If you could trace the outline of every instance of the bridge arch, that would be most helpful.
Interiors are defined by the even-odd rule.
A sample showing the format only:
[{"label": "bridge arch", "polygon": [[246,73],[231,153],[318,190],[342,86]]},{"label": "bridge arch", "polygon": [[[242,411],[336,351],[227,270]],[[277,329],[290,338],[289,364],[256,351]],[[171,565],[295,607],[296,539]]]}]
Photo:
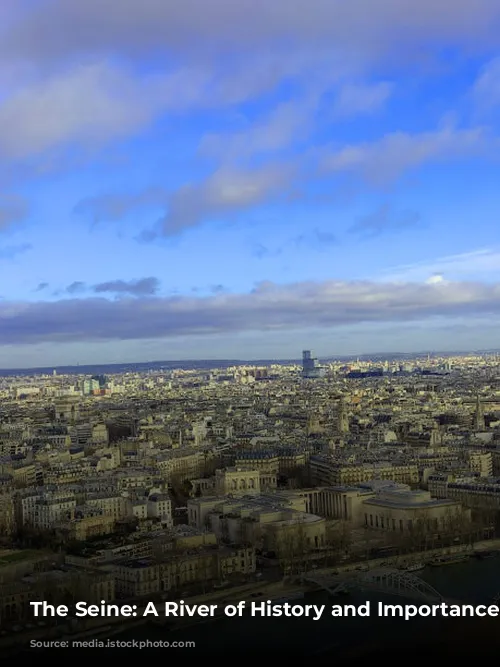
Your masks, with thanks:
[{"label": "bridge arch", "polygon": [[364,572],[349,573],[344,575],[329,575],[323,576],[319,575],[305,576],[304,581],[318,586],[333,595],[351,589],[370,590],[408,598],[416,598],[431,602],[443,602],[443,597],[436,589],[419,577],[411,573],[389,568],[380,568]]}]

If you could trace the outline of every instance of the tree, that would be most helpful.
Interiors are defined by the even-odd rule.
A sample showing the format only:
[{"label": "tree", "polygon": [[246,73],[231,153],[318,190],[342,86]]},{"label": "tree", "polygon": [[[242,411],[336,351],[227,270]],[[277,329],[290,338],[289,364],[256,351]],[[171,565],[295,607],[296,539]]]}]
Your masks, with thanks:
[{"label": "tree", "polygon": [[290,530],[287,531],[277,537],[275,547],[279,562],[284,575],[291,574],[293,569],[294,553],[294,540]]},{"label": "tree", "polygon": [[[325,567],[335,565],[343,557],[351,555],[351,549],[353,541],[352,526],[349,522],[338,520],[328,521],[326,526],[324,547],[322,551],[324,558],[324,563]],[[369,543],[368,530],[365,535],[368,539],[367,545]],[[369,549],[367,546],[367,554]]]},{"label": "tree", "polygon": [[191,482],[177,473],[170,478],[170,486],[171,494],[175,504],[178,506],[184,507],[191,496],[193,486]]},{"label": "tree", "polygon": [[500,514],[498,509],[480,509],[473,512],[473,521],[477,528],[478,539],[491,539],[495,537],[499,534],[498,527]]},{"label": "tree", "polygon": [[310,548],[303,522],[304,521],[300,520],[292,525],[284,526],[277,538],[276,543],[276,549],[281,566],[283,570],[284,574],[295,574],[303,571]]},{"label": "tree", "polygon": [[340,520],[338,521],[332,522],[327,525],[326,534],[326,544],[332,548],[336,553],[347,555],[352,544],[352,525],[346,521]]},{"label": "tree", "polygon": [[410,552],[424,551],[429,548],[434,530],[433,520],[423,511],[416,511],[409,525],[407,535],[409,548]]},{"label": "tree", "polygon": [[433,520],[426,515],[425,511],[417,511],[412,514],[412,519],[404,519],[402,524],[400,524],[400,519],[395,519],[398,529],[402,525],[403,529],[392,531],[387,534],[388,539],[396,547],[397,551],[396,562],[400,556],[407,554],[426,550],[433,547],[435,536],[435,529]]},{"label": "tree", "polygon": [[485,496],[481,498],[480,505],[473,512],[474,520],[478,527],[479,534],[486,539],[495,537],[500,534],[500,511],[498,501],[498,499],[490,496]]},{"label": "tree", "polygon": [[353,542],[352,526],[349,522],[345,521],[341,521],[336,525],[338,526],[337,533],[338,542],[339,548],[343,553],[348,554]]},{"label": "tree", "polygon": [[472,520],[470,511],[461,507],[454,510],[450,509],[445,515],[443,525],[445,536],[452,542],[468,545],[472,547],[478,535],[478,528]]}]

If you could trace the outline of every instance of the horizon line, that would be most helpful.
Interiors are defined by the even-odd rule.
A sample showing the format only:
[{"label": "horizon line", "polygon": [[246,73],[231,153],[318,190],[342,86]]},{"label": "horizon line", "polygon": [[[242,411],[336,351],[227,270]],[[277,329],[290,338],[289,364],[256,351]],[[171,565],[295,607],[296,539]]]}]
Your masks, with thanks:
[{"label": "horizon line", "polygon": [[[170,364],[177,364],[218,363],[240,365],[260,363],[280,364],[293,363],[300,365],[302,360],[300,356],[296,359],[290,358],[267,358],[241,359],[219,358],[206,358],[171,360],[163,360],[83,363],[40,366],[12,367],[0,367],[0,373],[7,372],[11,373],[15,371],[42,371],[64,369],[72,369],[94,367],[139,366]],[[386,356],[387,360],[391,357],[401,357],[418,358],[424,356],[443,357],[468,355],[495,354],[500,352],[500,348],[488,348],[480,350],[429,351],[409,352],[376,352],[333,356],[329,355],[318,355],[316,359],[327,361],[347,361],[353,359],[363,359],[367,361],[372,357],[380,361],[380,357]]]}]

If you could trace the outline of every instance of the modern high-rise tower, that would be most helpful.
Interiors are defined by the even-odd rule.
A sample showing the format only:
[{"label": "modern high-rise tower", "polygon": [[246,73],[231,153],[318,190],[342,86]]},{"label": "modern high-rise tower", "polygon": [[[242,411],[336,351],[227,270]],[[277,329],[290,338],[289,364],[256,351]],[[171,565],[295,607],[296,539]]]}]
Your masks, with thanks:
[{"label": "modern high-rise tower", "polygon": [[479,394],[476,397],[476,406],[474,416],[474,427],[476,431],[481,432],[485,430],[485,422],[483,406]]},{"label": "modern high-rise tower", "polygon": [[317,359],[313,357],[310,350],[304,350],[302,354],[302,377],[304,378],[311,379],[323,377],[325,373],[325,369],[320,366]]}]

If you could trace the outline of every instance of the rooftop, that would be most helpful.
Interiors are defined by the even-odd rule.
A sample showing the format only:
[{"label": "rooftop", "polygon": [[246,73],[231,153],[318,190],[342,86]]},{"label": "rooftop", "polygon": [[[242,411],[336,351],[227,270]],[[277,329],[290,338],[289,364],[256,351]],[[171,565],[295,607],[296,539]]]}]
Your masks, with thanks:
[{"label": "rooftop", "polygon": [[430,498],[430,494],[423,492],[408,492],[406,493],[396,493],[392,494],[388,493],[381,494],[378,496],[365,500],[363,504],[384,507],[392,507],[396,509],[426,509],[434,507],[456,506],[456,502],[451,500]]}]

